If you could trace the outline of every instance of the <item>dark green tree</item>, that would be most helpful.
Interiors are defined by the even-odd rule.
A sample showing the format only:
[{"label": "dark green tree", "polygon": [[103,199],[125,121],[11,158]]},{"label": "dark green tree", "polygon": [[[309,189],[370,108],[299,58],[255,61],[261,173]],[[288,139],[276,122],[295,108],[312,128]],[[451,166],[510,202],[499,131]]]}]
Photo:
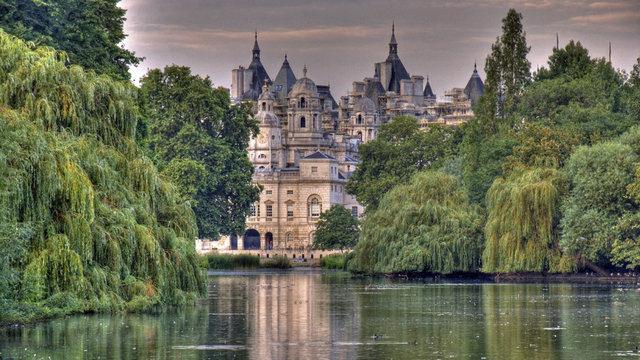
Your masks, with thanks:
[{"label": "dark green tree", "polygon": [[421,169],[439,166],[445,158],[451,154],[456,146],[457,137],[453,136],[455,129],[438,125],[432,125],[425,129],[420,128],[415,118],[406,116],[395,117],[391,122],[380,127],[380,131],[377,138],[360,146],[358,150],[360,157],[360,163],[347,185],[347,192],[356,196],[357,200],[366,207],[366,212],[376,208],[381,197],[395,185],[408,181],[412,174]]},{"label": "dark green tree", "polygon": [[359,233],[359,222],[343,205],[333,205],[330,210],[321,214],[317,223],[313,248],[325,250],[336,249],[343,250],[352,248],[357,244]]},{"label": "dark green tree", "polygon": [[498,37],[493,45],[491,54],[487,56],[485,67],[486,79],[484,85],[485,93],[484,97],[476,106],[474,110],[485,125],[487,131],[491,134],[496,133],[500,126],[510,126],[512,122],[510,118],[517,104],[517,99],[530,80],[530,63],[526,57],[531,48],[527,45],[522,23],[522,15],[511,8],[502,20],[502,36]]},{"label": "dark green tree", "polygon": [[561,221],[562,231],[561,245],[564,252],[600,265],[609,266],[612,262],[612,247],[616,239],[621,239],[621,234],[617,226],[620,219],[626,214],[637,211],[637,207],[632,200],[627,197],[627,186],[633,182],[635,169],[634,163],[638,161],[638,156],[629,145],[618,142],[606,142],[589,147],[585,146],[579,147],[568,160],[565,168],[570,184],[570,191],[563,201],[562,206],[563,217]]},{"label": "dark green tree", "polygon": [[52,1],[32,0],[0,0],[0,25],[5,31],[28,41],[32,41],[39,45],[47,45],[66,52],[70,63],[77,64],[89,69],[94,69],[97,73],[110,75],[117,79],[130,79],[128,67],[139,63],[142,59],[135,56],[134,52],[123,48],[120,44],[126,37],[123,30],[125,11],[117,6],[118,0],[56,0]]},{"label": "dark green tree", "polygon": [[250,204],[257,201],[260,189],[252,183],[253,167],[245,153],[249,139],[258,132],[257,122],[253,119],[250,105],[243,103],[231,107],[228,92],[222,88],[213,88],[210,79],[191,74],[190,68],[175,65],[166,67],[164,71],[157,69],[151,70],[142,80],[142,94],[147,105],[150,136],[148,146],[154,160],[162,174],[170,178],[176,184],[181,195],[190,202],[196,214],[200,238],[216,238],[221,234],[236,234],[243,231]]}]

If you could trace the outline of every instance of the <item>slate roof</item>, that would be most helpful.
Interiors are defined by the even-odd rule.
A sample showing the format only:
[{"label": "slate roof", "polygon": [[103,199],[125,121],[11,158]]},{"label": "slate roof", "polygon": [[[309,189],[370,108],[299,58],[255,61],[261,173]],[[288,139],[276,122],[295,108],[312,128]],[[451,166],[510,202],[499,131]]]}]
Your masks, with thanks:
[{"label": "slate roof", "polygon": [[257,37],[257,33],[256,31],[255,36],[254,46],[252,52],[253,55],[251,64],[247,68],[252,71],[252,78],[250,82],[249,88],[243,95],[243,99],[246,99],[256,101],[261,93],[262,89],[265,84],[265,78],[270,84],[271,80],[260,60],[260,50],[258,44]]},{"label": "slate roof", "polygon": [[336,160],[335,158],[329,155],[324,153],[319,150],[317,150],[312,153],[311,154],[304,157],[301,159],[321,159]]},{"label": "slate roof", "polygon": [[468,82],[463,92],[470,98],[472,106],[475,104],[479,97],[484,94],[484,86],[482,81],[477,71],[476,65],[474,62],[474,70],[471,77]]},{"label": "slate roof", "polygon": [[389,54],[385,62],[391,64],[391,69],[392,69],[389,83],[387,91],[393,91],[399,94],[400,92],[400,81],[404,79],[410,79],[410,76],[404,66],[397,53],[397,42],[395,36],[395,28],[392,24],[392,36],[389,45]]},{"label": "slate roof", "polygon": [[423,94],[423,96],[431,98],[435,98],[436,97],[432,90],[428,77],[427,76],[427,80],[425,88]]},{"label": "slate roof", "polygon": [[287,59],[287,55],[285,53],[285,58],[283,63],[277,75],[273,84],[274,86],[273,88],[279,98],[284,98],[286,97],[297,80],[291,68]]},{"label": "slate roof", "polygon": [[338,107],[337,103],[333,97],[330,91],[330,86],[328,85],[318,85],[316,86],[318,91],[319,97],[330,100],[332,105],[332,109],[334,109]]}]

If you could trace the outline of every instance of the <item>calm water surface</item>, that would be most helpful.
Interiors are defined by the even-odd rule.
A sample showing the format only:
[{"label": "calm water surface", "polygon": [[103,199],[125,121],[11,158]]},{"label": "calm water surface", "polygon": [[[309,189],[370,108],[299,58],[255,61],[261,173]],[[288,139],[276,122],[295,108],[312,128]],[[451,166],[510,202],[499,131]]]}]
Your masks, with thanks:
[{"label": "calm water surface", "polygon": [[640,358],[635,346],[640,346],[640,289],[634,286],[583,284],[529,284],[457,283],[425,281],[392,281],[385,279],[354,279],[343,273],[325,273],[305,269],[276,272],[230,272],[210,274],[209,297],[194,307],[178,310],[169,310],[157,315],[99,315],[73,316],[41,324],[16,327],[0,331],[0,357],[19,359],[361,359],[578,359]]}]

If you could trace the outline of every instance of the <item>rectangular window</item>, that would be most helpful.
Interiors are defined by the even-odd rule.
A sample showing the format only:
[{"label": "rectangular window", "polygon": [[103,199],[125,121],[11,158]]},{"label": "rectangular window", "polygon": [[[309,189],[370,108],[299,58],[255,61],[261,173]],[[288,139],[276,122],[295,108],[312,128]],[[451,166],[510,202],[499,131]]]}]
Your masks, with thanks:
[{"label": "rectangular window", "polygon": [[317,167],[312,167],[311,170],[312,173],[317,173],[318,169]]},{"label": "rectangular window", "polygon": [[272,205],[266,205],[266,217],[270,218],[271,216],[272,218]]},{"label": "rectangular window", "polygon": [[287,195],[293,195],[293,190],[287,190]]},{"label": "rectangular window", "polygon": [[266,194],[269,195],[273,194],[272,193],[272,190],[266,190]]},{"label": "rectangular window", "polygon": [[294,209],[293,205],[287,205],[287,217],[293,217],[294,213]]},{"label": "rectangular window", "polygon": [[352,209],[352,216],[355,218],[359,217],[358,216],[358,208],[357,206],[353,206]]},{"label": "rectangular window", "polygon": [[257,214],[257,212],[255,204],[251,204],[250,207],[250,215],[251,217],[255,217]]}]

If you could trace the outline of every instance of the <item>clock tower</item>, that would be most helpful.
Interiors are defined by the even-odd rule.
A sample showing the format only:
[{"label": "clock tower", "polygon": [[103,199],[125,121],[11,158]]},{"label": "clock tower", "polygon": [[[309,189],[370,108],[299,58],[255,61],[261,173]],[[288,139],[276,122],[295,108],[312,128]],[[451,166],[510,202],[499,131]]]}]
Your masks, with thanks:
[{"label": "clock tower", "polygon": [[274,106],[275,98],[270,88],[265,84],[262,92],[257,102],[258,111],[254,118],[259,121],[259,134],[250,140],[248,151],[250,160],[254,165],[257,170],[268,170],[281,167],[284,163],[281,139],[282,129],[280,122],[274,111]]}]

